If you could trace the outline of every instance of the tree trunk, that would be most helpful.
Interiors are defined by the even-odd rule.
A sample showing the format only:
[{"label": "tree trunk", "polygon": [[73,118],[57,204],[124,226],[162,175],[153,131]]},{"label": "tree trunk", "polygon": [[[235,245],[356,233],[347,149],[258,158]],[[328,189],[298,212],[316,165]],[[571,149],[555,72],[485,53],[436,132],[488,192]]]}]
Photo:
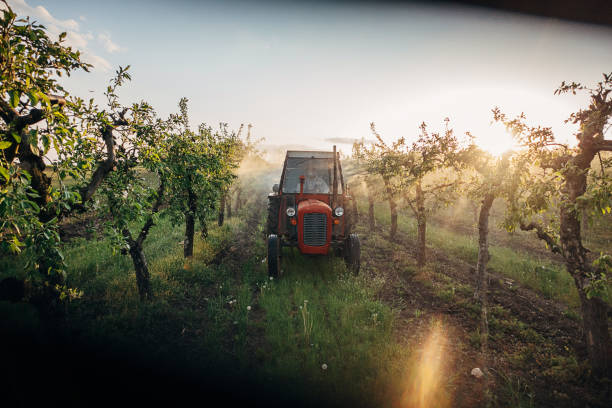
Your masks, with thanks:
[{"label": "tree trunk", "polygon": [[388,178],[383,178],[389,203],[390,209],[391,218],[390,239],[391,241],[395,241],[397,230],[397,207],[390,184]]},{"label": "tree trunk", "polygon": [[480,336],[481,354],[485,375],[488,367],[488,339],[489,335],[488,318],[488,277],[486,271],[487,264],[490,258],[488,247],[488,235],[489,231],[488,226],[490,212],[495,196],[491,193],[487,193],[484,198],[481,205],[478,222],[479,242],[478,259],[476,269],[476,289],[474,295],[475,298],[480,300],[481,306]]},{"label": "tree trunk", "polygon": [[420,180],[419,180],[416,185],[417,232],[417,267],[423,267],[426,263],[426,214],[425,209],[424,196]]},{"label": "tree trunk", "polygon": [[146,259],[143,250],[142,245],[135,241],[130,243],[130,249],[129,251],[134,265],[138,290],[139,294],[141,300],[152,300],[152,294],[150,286],[150,276]]},{"label": "tree trunk", "polygon": [[189,188],[188,195],[188,202],[189,210],[185,214],[185,219],[186,225],[185,229],[184,250],[184,257],[189,258],[193,256],[194,237],[195,225],[195,216],[197,209],[197,198],[193,192]]},{"label": "tree trunk", "polygon": [[575,209],[577,198],[585,193],[587,182],[587,172],[594,154],[590,155],[585,152],[575,157],[570,163],[574,165],[576,170],[566,174],[562,193],[566,199],[560,209],[560,242],[567,269],[574,279],[580,296],[585,339],[590,362],[594,373],[598,376],[605,376],[612,377],[612,347],[609,334],[607,313],[608,305],[601,299],[595,296],[588,298],[587,291],[591,282],[593,269],[588,258],[588,251],[582,244],[580,218],[581,214]]},{"label": "tree trunk", "polygon": [[486,273],[486,267],[490,257],[488,249],[488,226],[490,211],[495,198],[493,194],[490,193],[485,195],[481,205],[478,222],[479,243],[478,250],[478,259],[476,269],[476,289],[474,295],[475,299],[482,299],[486,298],[488,279]]},{"label": "tree trunk", "polygon": [[232,217],[232,197],[231,193],[228,193],[226,199],[227,211],[227,215],[228,219]]},{"label": "tree trunk", "polygon": [[372,232],[375,228],[375,224],[374,205],[374,195],[372,192],[370,187],[368,186],[367,191],[368,189],[368,215],[369,227]]},{"label": "tree trunk", "polygon": [[195,218],[192,212],[188,211],[185,214],[185,228],[184,251],[184,258],[189,258],[193,256],[194,237],[195,225]]},{"label": "tree trunk", "polygon": [[226,193],[222,193],[220,200],[218,218],[218,226],[223,226],[224,220],[226,201]]}]

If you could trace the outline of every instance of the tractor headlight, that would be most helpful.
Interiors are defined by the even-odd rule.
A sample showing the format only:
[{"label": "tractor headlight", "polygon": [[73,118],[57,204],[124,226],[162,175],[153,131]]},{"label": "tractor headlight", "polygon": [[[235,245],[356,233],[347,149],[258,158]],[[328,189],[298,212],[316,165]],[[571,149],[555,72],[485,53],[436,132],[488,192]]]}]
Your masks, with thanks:
[{"label": "tractor headlight", "polygon": [[337,207],[334,212],[335,216],[339,217],[343,215],[344,213],[344,209],[341,207]]},{"label": "tractor headlight", "polygon": [[295,212],[295,208],[291,207],[288,207],[286,210],[286,212],[287,216],[291,217],[295,216],[296,210]]}]

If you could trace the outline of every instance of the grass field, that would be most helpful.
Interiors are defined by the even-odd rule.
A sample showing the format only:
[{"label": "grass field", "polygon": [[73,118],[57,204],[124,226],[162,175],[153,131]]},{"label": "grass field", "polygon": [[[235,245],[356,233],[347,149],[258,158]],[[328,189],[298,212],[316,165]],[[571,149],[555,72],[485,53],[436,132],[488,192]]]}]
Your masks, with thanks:
[{"label": "grass field", "polygon": [[[382,202],[376,206],[377,231],[367,231],[362,224],[358,229],[365,239],[363,272],[357,277],[349,273],[341,259],[303,256],[285,247],[280,280],[267,277],[263,231],[265,202],[256,199],[219,227],[211,219],[208,239],[197,236],[193,261],[186,264],[182,255],[183,227],[162,216],[144,245],[152,277],[153,301],[144,303],[139,300],[131,259],[113,251],[107,239],[99,232],[88,239],[76,238],[65,244],[69,284],[84,294],[66,306],[66,332],[84,344],[113,355],[140,355],[142,359],[199,373],[217,373],[231,383],[237,378],[254,378],[267,393],[288,395],[287,405],[308,401],[313,407],[329,402],[342,406],[470,406],[475,405],[510,406],[533,406],[535,401],[564,401],[534,389],[539,367],[547,384],[561,381],[562,387],[585,387],[567,372],[576,373],[579,379],[585,370],[565,343],[552,344],[548,329],[500,304],[491,309],[491,345],[500,359],[493,396],[487,397],[469,374],[477,362],[479,305],[473,300],[470,282],[457,280],[446,273],[448,268],[466,269],[477,261],[475,236],[434,220],[428,227],[429,265],[421,272],[416,268],[410,245],[416,234],[413,220],[402,214],[398,221],[403,243],[391,243],[387,241],[388,209]],[[568,307],[567,315],[577,320],[577,299],[573,283],[558,261],[540,251],[497,244],[494,232],[490,265],[492,272],[509,278],[547,298]],[[27,304],[20,307],[0,301],[1,313],[12,318],[4,321],[4,327],[42,335],[36,310]],[[4,258],[2,276],[23,275],[19,265]],[[598,407],[596,396],[588,400]]]}]

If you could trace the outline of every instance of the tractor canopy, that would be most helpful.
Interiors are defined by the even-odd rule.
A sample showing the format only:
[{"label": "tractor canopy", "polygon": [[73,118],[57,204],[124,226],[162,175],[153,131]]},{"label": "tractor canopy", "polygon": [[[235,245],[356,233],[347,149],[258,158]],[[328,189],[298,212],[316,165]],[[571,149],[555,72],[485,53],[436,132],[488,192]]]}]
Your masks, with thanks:
[{"label": "tractor canopy", "polygon": [[[334,156],[334,152],[302,151],[288,151],[286,156],[280,188],[281,192],[287,194],[295,194],[300,193],[300,176],[304,176],[304,188],[303,193],[310,194],[332,194],[333,186]],[[342,194],[342,187],[343,183],[338,183],[338,194]]]}]

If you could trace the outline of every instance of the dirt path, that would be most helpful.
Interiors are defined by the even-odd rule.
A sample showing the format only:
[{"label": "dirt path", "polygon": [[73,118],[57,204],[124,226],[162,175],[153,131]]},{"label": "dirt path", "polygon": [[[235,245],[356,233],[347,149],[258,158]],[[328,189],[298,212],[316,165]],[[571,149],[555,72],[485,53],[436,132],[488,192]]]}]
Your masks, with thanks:
[{"label": "dirt path", "polygon": [[[490,277],[490,361],[495,373],[492,385],[492,402],[496,405],[507,406],[533,403],[538,406],[609,406],[609,390],[605,384],[595,383],[588,379],[583,361],[586,357],[579,322],[567,316],[567,306],[548,299],[510,279],[493,273]],[[448,256],[436,248],[428,248],[429,265],[425,272],[416,272],[414,261],[415,239],[400,232],[396,243],[386,242],[387,231],[378,230],[373,233],[360,229],[364,274],[383,275],[386,282],[381,294],[381,299],[399,311],[395,335],[402,343],[419,350],[428,335],[432,319],[442,320],[447,332],[448,342],[446,374],[450,380],[447,388],[453,391],[453,406],[466,407],[487,405],[482,382],[469,374],[474,367],[482,367],[477,332],[479,325],[479,306],[473,299],[473,266],[463,261]]]}]

